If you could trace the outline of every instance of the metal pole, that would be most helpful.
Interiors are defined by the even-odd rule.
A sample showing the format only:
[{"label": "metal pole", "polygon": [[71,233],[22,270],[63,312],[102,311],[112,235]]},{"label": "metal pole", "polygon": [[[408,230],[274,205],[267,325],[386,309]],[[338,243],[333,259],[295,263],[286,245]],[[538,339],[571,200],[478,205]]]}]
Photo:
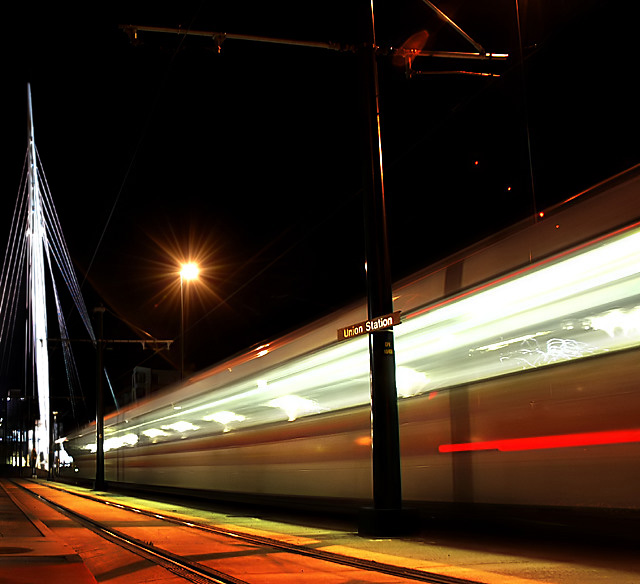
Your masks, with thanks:
[{"label": "metal pole", "polygon": [[180,379],[183,380],[184,378],[184,362],[185,344],[184,331],[185,327],[184,318],[184,279],[182,274],[180,274],[180,342]]},{"label": "metal pole", "polygon": [[[360,516],[359,533],[363,535],[399,535],[407,531],[406,515],[402,510],[401,475],[398,412],[395,371],[394,336],[392,329],[370,333],[371,399],[372,427],[373,509],[363,509]],[[368,139],[365,152],[364,183],[364,206],[367,276],[368,317],[372,319],[393,312],[392,287],[388,248],[381,140],[379,87],[377,69],[373,1],[370,0],[370,8],[364,28],[364,45],[361,51],[361,63],[367,117]]]},{"label": "metal pole", "polygon": [[103,350],[104,346],[103,335],[103,319],[105,307],[98,307],[93,310],[98,316],[98,333],[96,341],[97,356],[96,363],[96,464],[94,490],[104,490],[105,486],[104,473],[104,405],[103,378]]},{"label": "metal pole", "polygon": [[59,474],[59,456],[60,455],[56,456],[56,451],[55,446],[57,438],[58,438],[57,433],[57,416],[58,412],[53,410],[52,441],[53,456],[54,472],[53,477],[58,476]]},{"label": "metal pole", "polygon": [[53,463],[54,457],[53,446],[54,442],[53,419],[53,412],[50,412],[49,425],[49,444],[48,461],[48,465],[47,480],[53,480]]}]

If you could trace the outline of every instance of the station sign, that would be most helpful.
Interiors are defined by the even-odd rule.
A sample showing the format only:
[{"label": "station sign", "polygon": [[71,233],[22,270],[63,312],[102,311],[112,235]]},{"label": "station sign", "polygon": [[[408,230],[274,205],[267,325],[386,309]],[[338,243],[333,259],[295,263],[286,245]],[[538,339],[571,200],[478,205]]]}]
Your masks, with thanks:
[{"label": "station sign", "polygon": [[383,316],[368,320],[342,328],[337,331],[337,336],[338,340],[344,340],[390,328],[401,323],[400,314],[401,316],[401,311],[396,311],[396,312]]}]

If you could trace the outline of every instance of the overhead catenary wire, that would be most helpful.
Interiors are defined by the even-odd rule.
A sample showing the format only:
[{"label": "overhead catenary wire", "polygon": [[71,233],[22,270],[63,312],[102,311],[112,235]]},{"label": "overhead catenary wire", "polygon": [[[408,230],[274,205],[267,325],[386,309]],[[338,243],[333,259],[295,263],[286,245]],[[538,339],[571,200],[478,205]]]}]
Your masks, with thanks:
[{"label": "overhead catenary wire", "polygon": [[134,150],[107,218],[98,240],[84,276],[81,286],[83,286],[92,268],[105,236],[113,218],[115,211],[140,151],[150,125],[170,70],[186,36],[187,29],[180,40],[171,57],[165,74],[160,83],[152,103],[148,110],[143,126],[135,146]]},{"label": "overhead catenary wire", "polygon": [[[4,337],[4,327],[8,314],[10,317],[11,312],[6,310],[6,306],[7,302],[11,302],[10,296],[13,288],[14,274],[17,264],[15,260],[15,256],[20,245],[20,241],[16,234],[18,226],[24,223],[19,219],[25,212],[26,201],[23,197],[17,196],[14,208],[9,236],[9,241],[5,253],[2,270],[0,277],[0,313],[2,316],[2,328],[0,328],[0,342]],[[24,185],[22,178],[24,178],[24,165],[23,172],[19,189],[18,193],[22,192]]]},{"label": "overhead catenary wire", "polygon": [[17,197],[10,230],[9,241],[5,254],[0,282],[0,313],[2,321],[0,332],[0,342],[3,346],[2,355],[2,367],[4,371],[5,365],[11,354],[13,334],[15,327],[21,281],[19,271],[25,266],[26,244],[26,238],[24,232],[18,233],[18,229],[26,224],[26,197],[24,197],[25,183],[21,180],[25,178],[26,157],[18,193],[24,195]]}]

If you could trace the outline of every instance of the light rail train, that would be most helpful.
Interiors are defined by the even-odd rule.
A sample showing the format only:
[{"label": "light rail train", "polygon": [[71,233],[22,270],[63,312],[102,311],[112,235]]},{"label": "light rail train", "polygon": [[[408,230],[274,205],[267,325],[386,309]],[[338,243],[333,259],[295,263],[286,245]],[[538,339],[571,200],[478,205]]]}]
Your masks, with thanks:
[{"label": "light rail train", "polygon": [[[640,511],[640,173],[636,167],[548,211],[541,219],[524,221],[394,285],[394,310],[401,311],[402,324],[394,326],[400,427],[403,501],[409,506],[522,506],[526,508]],[[196,492],[218,499],[302,502],[355,506],[370,503],[372,492],[368,335],[338,342],[337,329],[368,319],[365,304],[361,302],[215,366],[105,419],[105,479],[110,483]],[[96,441],[95,424],[68,436],[63,448],[74,458],[74,476],[94,478]]]}]

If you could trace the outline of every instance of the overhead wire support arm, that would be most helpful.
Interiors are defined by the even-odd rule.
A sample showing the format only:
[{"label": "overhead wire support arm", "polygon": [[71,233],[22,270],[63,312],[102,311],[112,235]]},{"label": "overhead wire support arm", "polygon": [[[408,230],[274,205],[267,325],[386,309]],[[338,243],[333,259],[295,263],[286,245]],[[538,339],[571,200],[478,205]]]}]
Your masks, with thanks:
[{"label": "overhead wire support arm", "polygon": [[179,28],[158,27],[133,25],[120,25],[120,28],[126,32],[132,40],[137,40],[137,36],[138,32],[152,32],[190,36],[197,36],[211,38],[216,42],[219,50],[225,40],[240,40],[274,44],[278,44],[318,48],[342,52],[353,52],[355,49],[351,46],[331,42],[311,41],[292,39],[285,39],[265,36],[194,30]]},{"label": "overhead wire support arm", "polygon": [[435,51],[399,48],[389,50],[394,55],[410,58],[421,57],[431,57],[455,59],[488,60],[495,60],[502,61],[509,58],[509,54],[503,53],[471,52],[441,51]]},{"label": "overhead wire support arm", "polygon": [[429,0],[423,0],[423,3],[433,10],[440,19],[450,26],[468,42],[480,53],[485,54],[485,50],[480,44],[475,41],[466,33],[452,20]]},{"label": "overhead wire support arm", "polygon": [[483,77],[500,77],[501,75],[497,73],[483,72],[478,72],[462,70],[448,70],[444,71],[412,71],[410,76],[445,75],[461,75]]},{"label": "overhead wire support arm", "polygon": [[424,57],[472,61],[503,61],[509,58],[509,54],[503,53],[487,52],[484,47],[469,35],[449,17],[429,0],[422,0],[437,16],[441,20],[450,27],[468,43],[472,46],[475,51],[447,51],[423,50],[428,36],[425,30],[410,37],[400,48],[393,48],[389,51],[396,57],[401,58],[404,62],[407,77],[411,77],[415,74],[425,75],[448,74],[494,77],[499,77],[499,74],[462,70],[436,71],[414,71],[411,67],[413,61],[418,57]]},{"label": "overhead wire support arm", "polygon": [[[344,44],[333,42],[298,40],[255,35],[196,30],[191,30],[180,28],[146,26],[138,25],[120,25],[120,29],[127,33],[132,40],[137,40],[139,32],[151,32],[204,37],[213,39],[220,49],[225,40],[244,40],[248,41],[318,48],[342,52],[355,52],[359,48],[350,44]],[[376,51],[380,54],[389,54],[410,57],[432,57],[458,59],[503,60],[507,59],[510,55],[501,53],[487,53],[483,47],[474,41],[443,14],[449,23],[462,33],[478,52],[430,51],[399,48],[382,49],[376,46]],[[427,2],[431,6],[440,13],[439,9]]]},{"label": "overhead wire support arm", "polygon": [[[164,348],[169,349],[174,340],[152,339],[102,339],[101,341],[105,344],[141,344],[143,350],[148,347],[156,349],[159,345],[160,349]],[[48,342],[75,343],[90,343],[95,344],[95,341],[90,339],[72,339],[66,338],[60,339],[52,338],[48,338]]]},{"label": "overhead wire support arm", "polygon": [[[219,53],[225,40],[241,40],[255,42],[316,48],[341,52],[356,52],[361,48],[351,44],[344,44],[333,42],[298,40],[300,39],[286,39],[266,36],[186,29],[182,28],[148,26],[140,25],[120,25],[119,28],[125,32],[133,42],[138,41],[138,32],[149,32],[210,38],[215,42]],[[431,57],[449,59],[478,60],[506,60],[510,55],[502,53],[488,53],[480,44],[475,41],[448,17],[428,0],[422,0],[436,12],[440,18],[461,34],[478,52],[439,51],[403,48],[388,48],[374,47],[377,55],[390,55],[403,58],[408,65],[417,57]],[[490,73],[478,73],[463,71],[448,71],[441,73],[474,75],[483,76],[500,76]],[[421,74],[424,72],[411,72]]]}]

